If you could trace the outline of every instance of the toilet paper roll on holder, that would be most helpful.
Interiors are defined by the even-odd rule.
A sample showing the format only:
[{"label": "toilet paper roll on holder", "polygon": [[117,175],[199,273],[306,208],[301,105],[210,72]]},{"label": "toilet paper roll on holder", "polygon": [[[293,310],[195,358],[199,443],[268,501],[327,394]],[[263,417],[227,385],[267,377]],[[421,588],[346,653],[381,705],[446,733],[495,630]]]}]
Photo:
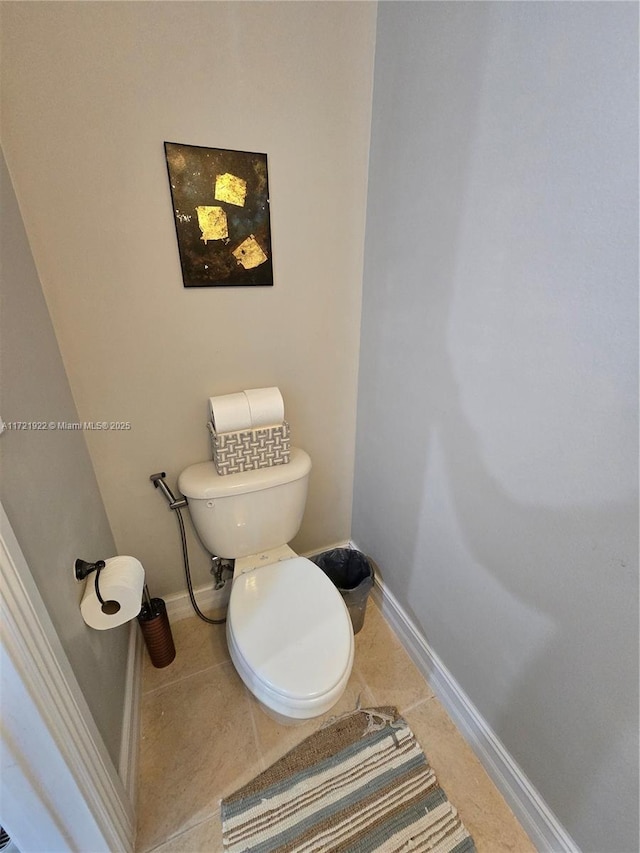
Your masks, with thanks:
[{"label": "toilet paper roll on holder", "polygon": [[91,573],[95,571],[95,588],[96,596],[101,605],[102,612],[108,615],[112,615],[116,613],[120,610],[120,603],[114,600],[109,600],[105,601],[102,597],[99,587],[99,580],[100,572],[104,569],[106,564],[104,560],[99,560],[93,563],[77,558],[74,565],[75,576],[78,581],[86,579]]}]

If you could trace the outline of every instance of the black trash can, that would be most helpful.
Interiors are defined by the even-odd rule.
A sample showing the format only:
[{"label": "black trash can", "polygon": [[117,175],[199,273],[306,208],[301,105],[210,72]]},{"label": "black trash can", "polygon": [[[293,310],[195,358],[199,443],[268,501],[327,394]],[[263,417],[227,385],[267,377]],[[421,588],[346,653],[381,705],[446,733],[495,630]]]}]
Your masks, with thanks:
[{"label": "black trash can", "polygon": [[359,632],[363,626],[368,596],[373,586],[374,576],[372,561],[359,551],[346,548],[330,550],[309,558],[313,562],[320,567],[331,580],[342,595],[349,612],[355,634]]}]

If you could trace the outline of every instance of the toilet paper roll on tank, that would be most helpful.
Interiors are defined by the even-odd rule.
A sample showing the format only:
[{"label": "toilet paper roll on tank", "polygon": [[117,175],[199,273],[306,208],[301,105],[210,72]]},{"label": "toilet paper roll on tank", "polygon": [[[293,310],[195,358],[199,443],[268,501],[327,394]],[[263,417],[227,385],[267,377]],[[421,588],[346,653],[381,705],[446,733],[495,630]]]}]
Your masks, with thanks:
[{"label": "toilet paper roll on tank", "polygon": [[100,602],[96,590],[96,581],[95,574],[90,574],[87,578],[84,594],[80,604],[81,615],[88,626],[98,630],[104,630],[116,627],[137,617],[141,609],[143,588],[145,580],[144,567],[135,557],[118,555],[105,560],[105,567],[99,572],[98,585],[100,595],[104,603]]},{"label": "toilet paper roll on tank", "polygon": [[284,419],[284,402],[280,391],[276,386],[266,388],[250,389],[241,392],[217,396],[209,398],[209,410],[212,423],[216,433],[224,433],[269,426],[282,423]]}]

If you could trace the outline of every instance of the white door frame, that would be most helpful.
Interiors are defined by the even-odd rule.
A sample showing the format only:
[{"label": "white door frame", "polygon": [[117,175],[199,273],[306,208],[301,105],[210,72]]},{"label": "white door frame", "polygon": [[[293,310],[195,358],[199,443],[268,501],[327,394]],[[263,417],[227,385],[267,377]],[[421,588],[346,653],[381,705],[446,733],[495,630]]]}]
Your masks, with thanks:
[{"label": "white door frame", "polygon": [[104,744],[3,508],[0,502],[0,693],[1,710],[0,743],[0,817],[2,824],[22,853],[59,852],[132,853],[135,835],[134,809]]}]

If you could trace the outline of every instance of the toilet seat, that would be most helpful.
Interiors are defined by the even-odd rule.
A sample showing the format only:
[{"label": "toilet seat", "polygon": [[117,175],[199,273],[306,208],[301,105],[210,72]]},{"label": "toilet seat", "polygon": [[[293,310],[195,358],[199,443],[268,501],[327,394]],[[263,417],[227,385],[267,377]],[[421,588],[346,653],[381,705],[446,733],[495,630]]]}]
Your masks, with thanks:
[{"label": "toilet seat", "polygon": [[242,573],[233,580],[227,617],[227,638],[232,661],[249,690],[267,707],[284,716],[301,719],[317,716],[329,709],[342,695],[352,669],[354,650],[353,631],[348,611],[340,594],[322,570],[306,558],[293,557]]}]

